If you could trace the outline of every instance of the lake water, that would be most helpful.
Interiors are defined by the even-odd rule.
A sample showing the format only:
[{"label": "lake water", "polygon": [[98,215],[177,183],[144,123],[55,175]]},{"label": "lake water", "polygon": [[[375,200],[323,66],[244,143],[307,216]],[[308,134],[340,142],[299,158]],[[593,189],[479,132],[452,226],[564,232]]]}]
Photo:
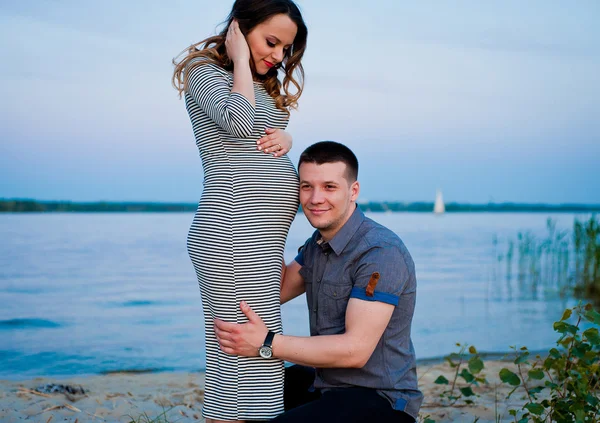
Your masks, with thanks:
[{"label": "lake water", "polygon": [[[19,379],[45,375],[80,375],[127,369],[153,369],[159,371],[195,371],[204,367],[204,341],[202,312],[198,286],[186,249],[186,235],[194,215],[187,213],[159,214],[0,214],[0,379]],[[537,297],[508,295],[506,283],[493,274],[497,265],[493,239],[516,239],[518,231],[529,231],[542,238],[546,233],[546,218],[551,217],[560,229],[572,229],[575,214],[543,214],[461,213],[439,216],[421,213],[375,214],[368,215],[393,230],[404,240],[416,263],[418,284],[417,303],[413,325],[413,341],[419,359],[439,357],[456,350],[455,342],[474,344],[481,351],[506,353],[511,345],[527,346],[534,351],[552,347],[556,338],[551,325],[573,301],[561,299],[551,291]],[[284,332],[291,335],[308,335],[308,324],[305,300],[304,295],[283,306]],[[313,231],[303,215],[299,214],[291,229],[285,254],[288,261],[294,258],[296,250]]]}]

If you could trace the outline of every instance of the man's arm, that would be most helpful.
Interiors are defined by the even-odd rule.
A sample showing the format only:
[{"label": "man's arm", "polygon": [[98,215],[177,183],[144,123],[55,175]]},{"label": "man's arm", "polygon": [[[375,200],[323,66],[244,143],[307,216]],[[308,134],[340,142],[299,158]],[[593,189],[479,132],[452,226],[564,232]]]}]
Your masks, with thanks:
[{"label": "man's arm", "polygon": [[[371,356],[384,331],[388,324],[394,310],[394,305],[376,301],[366,301],[351,297],[346,312],[346,330],[345,334],[308,337],[287,336],[276,334],[272,345],[274,357],[302,365],[323,368],[360,368],[364,366]],[[247,356],[258,356],[258,349],[262,344],[268,331],[259,316],[254,313],[246,303],[242,301],[241,308],[250,321],[244,324],[227,323],[220,320],[215,320],[215,331],[222,350],[227,354]]]},{"label": "man's arm", "polygon": [[346,330],[344,334],[307,337],[288,336],[276,334],[273,343],[273,352],[275,357],[301,365],[323,368],[361,368],[367,363],[387,326],[394,310],[395,306],[386,303],[365,301],[353,298],[349,302],[346,313]]},{"label": "man's arm", "polygon": [[298,271],[303,267],[294,260],[286,266],[284,262],[283,266],[281,284],[281,290],[280,303],[283,304],[292,299],[295,298],[305,292],[305,287],[303,278]]}]

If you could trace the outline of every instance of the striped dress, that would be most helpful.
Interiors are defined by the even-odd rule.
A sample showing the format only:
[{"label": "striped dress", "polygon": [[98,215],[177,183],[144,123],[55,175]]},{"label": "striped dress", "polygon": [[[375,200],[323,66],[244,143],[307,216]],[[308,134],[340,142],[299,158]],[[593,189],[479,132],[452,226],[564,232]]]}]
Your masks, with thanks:
[{"label": "striped dress", "polygon": [[272,418],[283,412],[283,361],[276,359],[229,356],[219,349],[213,329],[213,319],[217,317],[229,322],[243,323],[247,321],[238,305],[244,299],[274,333],[282,333],[280,309],[280,280],[284,248],[289,228],[298,210],[298,175],[288,156],[276,157],[257,150],[256,140],[265,134],[265,128],[286,128],[288,120],[287,114],[276,108],[274,100],[260,83],[254,82],[255,107],[239,93],[231,93],[234,76],[217,65],[205,63],[190,69],[185,100],[204,170],[204,187],[194,219],[188,235],[187,247],[198,278],[204,314],[206,341],[206,376],[203,414],[205,418],[228,420],[247,420]]}]

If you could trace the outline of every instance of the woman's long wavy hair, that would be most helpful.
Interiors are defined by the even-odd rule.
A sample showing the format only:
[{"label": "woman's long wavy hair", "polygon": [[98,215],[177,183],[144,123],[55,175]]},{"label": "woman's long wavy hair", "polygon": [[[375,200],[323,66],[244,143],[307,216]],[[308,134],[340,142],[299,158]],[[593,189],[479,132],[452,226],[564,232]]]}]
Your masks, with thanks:
[{"label": "woman's long wavy hair", "polygon": [[[301,62],[307,44],[307,29],[301,15],[300,11],[294,2],[290,0],[236,0],[226,21],[226,26],[218,35],[210,37],[183,50],[173,61],[175,68],[172,80],[173,86],[178,90],[180,97],[186,91],[188,83],[187,75],[191,66],[201,65],[201,62],[189,63],[194,59],[202,57],[208,59],[207,62],[216,64],[229,71],[233,71],[233,64],[227,54],[225,44],[226,36],[229,26],[235,18],[238,22],[241,31],[245,36],[255,27],[275,15],[280,14],[286,14],[297,26],[297,34],[291,47],[286,51],[282,62],[268,71],[264,76],[256,74],[254,64],[251,59],[250,64],[255,80],[261,81],[268,94],[275,99],[276,107],[288,113],[291,108],[296,108],[298,100],[302,93],[304,82],[304,72]],[[283,83],[278,78],[278,71],[280,67],[284,72]],[[290,83],[297,89],[294,93],[289,93]],[[295,72],[300,76],[297,80],[294,76]]]}]

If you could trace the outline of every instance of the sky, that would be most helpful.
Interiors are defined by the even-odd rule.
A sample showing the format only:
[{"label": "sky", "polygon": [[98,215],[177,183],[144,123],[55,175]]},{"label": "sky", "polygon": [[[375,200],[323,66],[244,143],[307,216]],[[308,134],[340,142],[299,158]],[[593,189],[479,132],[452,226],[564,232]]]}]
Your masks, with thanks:
[{"label": "sky", "polygon": [[[454,2],[378,0],[303,0],[298,2],[309,30],[308,46],[303,62],[306,74],[305,89],[288,127],[295,141],[290,157],[295,164],[304,147],[321,140],[336,140],[351,147],[360,160],[361,201],[434,201],[436,189],[441,189],[446,202],[600,203],[600,1],[553,1]],[[172,59],[189,45],[214,34],[229,12],[231,1],[89,0],[0,1],[0,198],[31,198],[40,200],[197,202],[202,192],[202,169],[185,106],[171,86]]]}]

